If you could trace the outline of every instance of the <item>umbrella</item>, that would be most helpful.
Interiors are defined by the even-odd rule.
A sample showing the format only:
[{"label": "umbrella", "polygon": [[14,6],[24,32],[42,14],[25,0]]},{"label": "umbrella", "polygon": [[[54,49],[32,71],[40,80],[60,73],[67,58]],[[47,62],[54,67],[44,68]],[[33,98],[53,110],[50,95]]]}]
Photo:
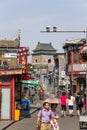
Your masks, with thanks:
[{"label": "umbrella", "polygon": [[39,86],[39,83],[33,80],[22,80],[23,85],[24,84],[27,84],[35,86]]},{"label": "umbrella", "polygon": [[52,104],[55,103],[53,104],[58,104],[59,102],[58,98],[52,97],[50,97],[44,100],[44,102],[47,102]]}]

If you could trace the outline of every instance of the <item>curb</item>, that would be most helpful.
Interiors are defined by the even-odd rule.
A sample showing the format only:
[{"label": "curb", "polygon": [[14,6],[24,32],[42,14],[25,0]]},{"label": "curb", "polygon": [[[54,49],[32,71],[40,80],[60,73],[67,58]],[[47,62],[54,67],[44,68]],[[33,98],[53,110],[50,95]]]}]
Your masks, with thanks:
[{"label": "curb", "polygon": [[12,122],[8,124],[3,128],[0,130],[4,130],[10,126],[14,123],[16,122],[14,121],[12,121]]},{"label": "curb", "polygon": [[31,110],[33,111],[29,113],[32,114],[37,111],[41,109],[41,107],[30,107],[35,110]]},{"label": "curb", "polygon": [[37,111],[41,109],[41,107],[38,107],[31,112],[29,113],[32,114]]},{"label": "curb", "polygon": [[[2,128],[1,130],[4,130],[10,126],[14,123],[16,122],[18,122],[14,120],[14,121],[11,122]],[[41,107],[32,107],[34,110],[29,113],[32,114],[41,109]],[[18,121],[19,121],[23,119],[24,119],[24,117],[19,120]]]}]

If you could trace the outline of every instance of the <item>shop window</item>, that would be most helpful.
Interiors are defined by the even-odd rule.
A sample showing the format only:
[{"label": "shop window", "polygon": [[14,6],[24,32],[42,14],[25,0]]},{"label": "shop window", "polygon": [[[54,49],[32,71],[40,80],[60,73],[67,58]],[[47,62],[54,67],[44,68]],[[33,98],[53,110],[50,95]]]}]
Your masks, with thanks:
[{"label": "shop window", "polygon": [[11,76],[3,76],[3,82],[10,82],[11,80]]},{"label": "shop window", "polygon": [[11,76],[0,76],[0,82],[10,82],[11,80]]},{"label": "shop window", "polygon": [[69,51],[68,56],[68,64],[71,64],[71,53]]},{"label": "shop window", "polygon": [[74,51],[74,63],[79,63],[80,61],[79,52],[78,51]]}]

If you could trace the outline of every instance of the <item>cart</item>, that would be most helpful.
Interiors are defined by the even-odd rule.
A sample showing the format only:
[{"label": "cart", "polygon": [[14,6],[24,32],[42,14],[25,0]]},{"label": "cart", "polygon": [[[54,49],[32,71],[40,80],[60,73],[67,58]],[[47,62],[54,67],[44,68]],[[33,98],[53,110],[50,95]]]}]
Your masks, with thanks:
[{"label": "cart", "polygon": [[83,115],[79,116],[79,125],[80,129],[87,128],[87,113],[86,113]]}]

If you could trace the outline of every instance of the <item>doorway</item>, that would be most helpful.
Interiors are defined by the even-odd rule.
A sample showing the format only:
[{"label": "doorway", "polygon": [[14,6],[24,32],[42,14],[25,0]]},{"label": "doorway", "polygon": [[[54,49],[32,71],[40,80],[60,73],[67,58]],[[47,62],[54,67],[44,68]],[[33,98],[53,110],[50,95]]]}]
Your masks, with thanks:
[{"label": "doorway", "polygon": [[9,116],[11,116],[10,111],[11,113],[11,98],[10,100],[11,95],[10,88],[4,88],[2,87],[0,91],[1,91],[1,106],[0,104],[1,108],[0,106],[1,110],[0,119],[3,120],[7,119],[8,121],[11,117]]}]

